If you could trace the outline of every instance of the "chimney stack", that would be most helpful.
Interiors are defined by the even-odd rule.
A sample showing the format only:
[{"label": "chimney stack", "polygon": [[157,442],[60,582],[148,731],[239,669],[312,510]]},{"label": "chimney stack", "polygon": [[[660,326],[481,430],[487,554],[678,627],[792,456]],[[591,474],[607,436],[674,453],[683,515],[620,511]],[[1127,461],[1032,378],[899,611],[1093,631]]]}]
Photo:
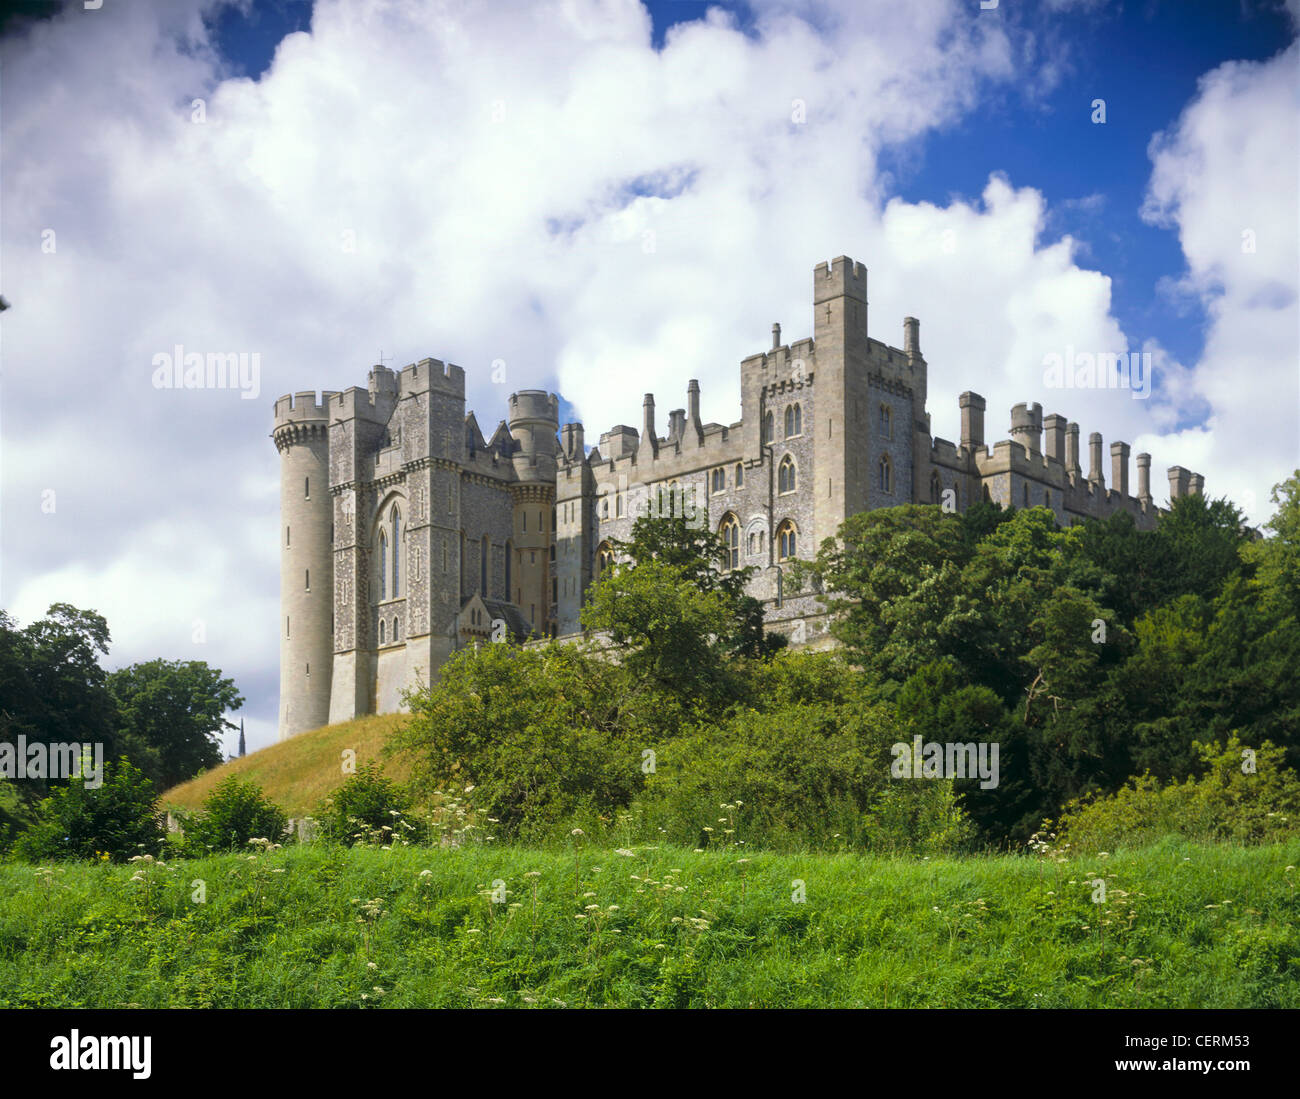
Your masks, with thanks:
[{"label": "chimney stack", "polygon": [[903,349],[907,355],[910,364],[922,357],[919,342],[919,320],[913,317],[904,317],[904,344]]},{"label": "chimney stack", "polygon": [[1122,442],[1113,442],[1110,447],[1112,462],[1112,484],[1122,497],[1129,496],[1129,469],[1128,465],[1130,449],[1129,444]]},{"label": "chimney stack", "polygon": [[968,451],[984,447],[984,414],[987,404],[983,397],[970,391],[961,394],[959,401],[961,412],[961,446]]},{"label": "chimney stack", "polygon": [[1061,414],[1054,413],[1047,416],[1044,421],[1046,432],[1045,444],[1047,458],[1065,465],[1066,460],[1065,442],[1067,421]]},{"label": "chimney stack", "polygon": [[781,346],[781,327],[779,323],[774,323],[772,327],[772,349],[775,350]]},{"label": "chimney stack", "polygon": [[1104,476],[1102,470],[1102,455],[1103,439],[1101,433],[1094,432],[1089,435],[1090,455],[1090,470],[1088,480],[1099,489],[1104,489],[1105,485]]},{"label": "chimney stack", "polygon": [[1136,461],[1138,473],[1138,499],[1146,506],[1150,506],[1153,501],[1150,489],[1150,476],[1151,456],[1147,452],[1136,455]]}]

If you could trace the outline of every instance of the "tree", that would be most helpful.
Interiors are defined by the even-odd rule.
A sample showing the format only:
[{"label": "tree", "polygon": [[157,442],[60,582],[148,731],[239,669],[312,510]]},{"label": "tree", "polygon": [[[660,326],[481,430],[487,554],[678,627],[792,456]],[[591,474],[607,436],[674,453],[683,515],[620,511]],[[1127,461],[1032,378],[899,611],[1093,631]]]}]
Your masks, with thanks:
[{"label": "tree", "polygon": [[156,659],[110,673],[107,684],[117,704],[123,736],[139,756],[142,765],[161,788],[166,789],[222,762],[218,736],[224,729],[236,727],[224,718],[224,712],[237,709],[244,703],[233,682],[202,661],[172,661]]},{"label": "tree", "polygon": [[82,778],[74,779],[53,791],[52,795],[41,803],[37,822],[19,838],[16,849],[21,856],[33,860],[62,857],[93,858],[105,853],[117,861],[124,861],[134,855],[158,854],[164,838],[163,817],[157,810],[155,789],[147,776],[123,757],[115,763],[106,763],[103,784],[96,788],[88,787]]}]

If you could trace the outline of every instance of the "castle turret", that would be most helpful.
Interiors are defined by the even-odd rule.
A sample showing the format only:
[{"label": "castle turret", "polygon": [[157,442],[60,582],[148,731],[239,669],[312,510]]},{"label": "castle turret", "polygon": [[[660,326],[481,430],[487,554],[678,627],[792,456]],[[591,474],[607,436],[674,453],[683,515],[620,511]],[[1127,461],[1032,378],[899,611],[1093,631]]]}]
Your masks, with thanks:
[{"label": "castle turret", "polygon": [[1038,402],[1030,405],[1022,403],[1014,406],[1011,411],[1012,422],[1010,432],[1012,440],[1021,443],[1029,454],[1036,456],[1041,453],[1042,407]]},{"label": "castle turret", "polygon": [[333,653],[333,617],[332,505],[329,480],[328,405],[333,393],[326,393],[319,402],[314,391],[282,397],[275,405],[273,439],[281,457],[281,648],[278,734],[281,739],[328,724]]},{"label": "castle turret", "polygon": [[514,456],[516,473],[521,481],[553,481],[555,476],[558,423],[558,398],[543,390],[524,390],[510,395],[508,428],[519,447]]}]

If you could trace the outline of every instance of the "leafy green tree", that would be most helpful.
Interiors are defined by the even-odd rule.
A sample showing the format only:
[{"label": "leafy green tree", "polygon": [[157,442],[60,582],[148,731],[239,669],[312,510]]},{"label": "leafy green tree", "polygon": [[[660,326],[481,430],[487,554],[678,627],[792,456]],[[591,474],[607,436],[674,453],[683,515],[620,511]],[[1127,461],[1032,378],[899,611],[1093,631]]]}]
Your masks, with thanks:
[{"label": "leafy green tree", "polygon": [[486,818],[495,818],[494,835],[503,836],[538,835],[578,814],[605,812],[626,804],[643,779],[640,765],[648,734],[623,718],[642,686],[618,667],[571,645],[551,644],[526,650],[498,643],[459,651],[441,669],[439,682],[408,694],[412,720],[395,734],[389,749],[411,759],[413,793],[425,800],[443,790],[472,788],[471,806]]},{"label": "leafy green tree", "polygon": [[155,790],[149,778],[123,757],[116,763],[106,762],[103,784],[92,789],[79,777],[53,790],[50,797],[41,802],[37,822],[19,838],[15,849],[20,856],[34,861],[59,857],[94,858],[106,853],[118,862],[138,854],[158,854],[164,838],[163,819],[157,808]]},{"label": "leafy green tree", "polygon": [[257,783],[231,775],[216,785],[209,794],[198,814],[181,814],[181,822],[184,832],[183,849],[187,855],[198,857],[210,851],[227,851],[244,849],[252,839],[266,839],[273,843],[280,842],[285,832],[287,817],[283,810],[269,799]]},{"label": "leafy green tree", "polygon": [[222,731],[236,727],[222,715],[241,706],[244,701],[232,681],[204,662],[155,659],[109,673],[108,687],[117,704],[123,737],[136,748],[142,764],[160,788],[166,789],[222,762],[219,737]]}]

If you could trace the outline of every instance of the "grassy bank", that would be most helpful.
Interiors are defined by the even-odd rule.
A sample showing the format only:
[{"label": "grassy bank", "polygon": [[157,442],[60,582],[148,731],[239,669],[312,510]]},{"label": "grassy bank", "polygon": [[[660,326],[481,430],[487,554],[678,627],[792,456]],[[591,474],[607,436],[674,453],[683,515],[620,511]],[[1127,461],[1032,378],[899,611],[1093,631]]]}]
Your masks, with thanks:
[{"label": "grassy bank", "polygon": [[409,762],[399,759],[385,760],[380,752],[394,731],[410,719],[404,713],[369,716],[317,729],[230,761],[187,782],[167,790],[160,799],[162,807],[198,810],[213,788],[223,779],[232,775],[257,783],[271,800],[282,807],[291,816],[311,815],[324,797],[336,790],[347,778],[341,767],[344,750],[354,751],[356,767],[376,761],[387,776],[400,783],[409,778]]},{"label": "grassy bank", "polygon": [[[837,855],[770,855],[641,848],[630,854],[581,846],[571,851],[483,847],[384,850],[307,847],[150,867],[145,865],[0,866],[0,1007],[483,1007],[487,1006],[1300,1007],[1300,904],[1295,891],[1300,844],[1249,849],[1165,843],[1144,850],[1064,863],[1009,856],[919,860]],[[1106,903],[1094,903],[1096,877],[1105,880]],[[494,885],[508,891],[501,905],[488,900]]]}]

